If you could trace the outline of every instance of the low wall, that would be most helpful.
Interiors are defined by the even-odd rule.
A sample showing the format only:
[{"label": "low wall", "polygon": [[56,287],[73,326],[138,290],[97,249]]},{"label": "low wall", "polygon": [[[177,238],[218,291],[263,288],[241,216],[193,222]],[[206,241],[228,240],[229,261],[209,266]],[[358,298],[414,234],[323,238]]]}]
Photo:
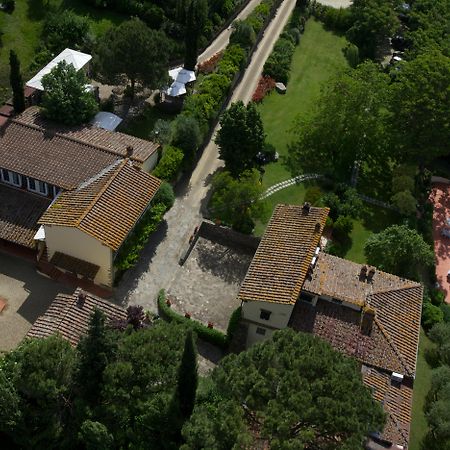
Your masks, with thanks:
[{"label": "low wall", "polygon": [[450,184],[450,180],[446,178],[438,176],[432,176],[431,179],[431,183],[439,183]]}]

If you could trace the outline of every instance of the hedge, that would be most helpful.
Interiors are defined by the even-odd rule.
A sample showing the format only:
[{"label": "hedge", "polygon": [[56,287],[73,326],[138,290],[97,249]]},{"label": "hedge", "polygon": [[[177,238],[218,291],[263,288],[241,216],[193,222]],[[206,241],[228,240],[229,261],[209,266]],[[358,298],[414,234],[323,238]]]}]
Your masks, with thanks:
[{"label": "hedge", "polygon": [[171,146],[166,146],[163,155],[161,159],[153,171],[152,174],[156,177],[169,182],[174,181],[177,177],[182,168],[183,163],[184,155],[183,151],[175,147]]},{"label": "hedge", "polygon": [[168,322],[173,322],[186,325],[192,327],[193,331],[195,331],[200,338],[225,350],[228,346],[228,340],[227,335],[216,329],[210,328],[195,320],[187,318],[173,310],[166,302],[166,297],[164,289],[159,291],[157,300],[159,312]]}]

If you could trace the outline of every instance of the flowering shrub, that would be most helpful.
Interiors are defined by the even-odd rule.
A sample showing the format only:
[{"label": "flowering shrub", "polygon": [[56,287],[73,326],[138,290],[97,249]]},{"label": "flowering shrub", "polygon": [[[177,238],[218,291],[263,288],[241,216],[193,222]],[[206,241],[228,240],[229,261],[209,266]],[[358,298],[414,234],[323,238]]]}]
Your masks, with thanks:
[{"label": "flowering shrub", "polygon": [[266,95],[275,88],[276,83],[274,79],[268,76],[261,76],[259,80],[258,85],[252,97],[252,101],[256,102],[257,103],[261,102]]},{"label": "flowering shrub", "polygon": [[207,60],[203,62],[198,64],[198,72],[200,73],[207,74],[212,73],[215,69],[223,54],[223,51],[221,51],[216,53],[211,57]]}]

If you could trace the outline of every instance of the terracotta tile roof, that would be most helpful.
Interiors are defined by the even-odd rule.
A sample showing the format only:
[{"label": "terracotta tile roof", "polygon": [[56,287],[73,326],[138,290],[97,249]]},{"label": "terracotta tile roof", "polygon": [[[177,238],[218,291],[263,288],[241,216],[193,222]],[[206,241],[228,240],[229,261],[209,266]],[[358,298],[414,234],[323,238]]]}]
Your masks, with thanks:
[{"label": "terracotta tile roof", "polygon": [[73,345],[77,344],[82,336],[87,332],[91,316],[95,308],[101,310],[106,316],[108,321],[117,320],[126,320],[126,311],[122,308],[112,303],[88,293],[86,293],[86,298],[83,304],[78,301],[78,294],[82,291],[78,288],[72,295],[58,294],[44,315],[39,317],[25,337],[42,338],[55,334],[59,334]]},{"label": "terracotta tile roof", "polygon": [[39,221],[40,224],[75,227],[97,239],[105,245],[116,251],[120,246],[146,209],[159,188],[161,181],[136,167],[129,160],[124,160],[102,172],[75,190],[63,192],[43,215]]},{"label": "terracotta tile roof", "polygon": [[50,263],[69,272],[78,275],[82,275],[85,279],[93,280],[100,268],[99,266],[63,253],[61,252],[55,252],[50,261]]},{"label": "terracotta tile roof", "polygon": [[[421,284],[376,270],[370,282],[366,277],[360,278],[363,265],[352,262],[321,252],[318,257],[316,265],[311,276],[304,283],[303,290],[320,296],[327,296],[359,306],[370,305],[376,312],[374,330],[382,335],[396,356],[397,362],[390,358],[384,361],[375,356],[371,362],[365,358],[360,358],[369,364],[389,370],[398,371],[414,377],[415,371],[420,328],[421,310],[423,290]],[[376,354],[375,347],[372,352]]]},{"label": "terracotta tile roof", "polygon": [[57,133],[61,136],[74,139],[93,146],[100,147],[110,152],[122,157],[127,156],[126,152],[127,146],[133,146],[132,160],[141,163],[145,161],[159,149],[159,144],[119,132],[113,132],[88,125],[73,127],[66,126],[45,120],[39,112],[39,108],[35,106],[27,109],[19,116],[15,119],[23,123],[33,125]]},{"label": "terracotta tile roof", "polygon": [[278,205],[275,210],[264,234],[238,294],[238,299],[242,301],[256,300],[281,303],[294,304],[298,297],[308,269],[321,236],[329,210],[328,208],[321,208],[311,207],[309,212],[304,211],[301,206],[283,205]]},{"label": "terracotta tile roof", "polygon": [[49,206],[50,200],[46,198],[13,188],[11,188],[0,183],[0,239],[2,239],[34,249],[34,243],[33,238],[39,227],[37,223],[39,218]]},{"label": "terracotta tile roof", "polygon": [[404,383],[398,384],[392,383],[390,375],[374,369],[363,366],[363,382],[372,389],[372,393],[375,399],[383,404],[384,409],[388,415],[385,427],[382,433],[381,438],[386,441],[394,444],[401,445],[406,448],[408,446],[411,416],[413,389]]}]

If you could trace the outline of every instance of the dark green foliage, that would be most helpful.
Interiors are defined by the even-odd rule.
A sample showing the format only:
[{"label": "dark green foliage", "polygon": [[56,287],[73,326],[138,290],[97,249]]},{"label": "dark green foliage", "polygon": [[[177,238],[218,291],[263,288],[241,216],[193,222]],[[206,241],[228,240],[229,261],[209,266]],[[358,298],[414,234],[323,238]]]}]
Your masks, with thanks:
[{"label": "dark green foliage", "polygon": [[184,154],[182,150],[178,148],[171,146],[166,146],[164,150],[163,155],[161,159],[154,170],[153,170],[152,174],[157,177],[168,182],[175,181],[183,166]]},{"label": "dark green foliage", "polygon": [[172,186],[167,182],[163,182],[157,192],[152,202],[156,204],[162,203],[168,211],[173,205],[175,200],[175,195]]},{"label": "dark green foliage", "polygon": [[110,450],[113,446],[113,437],[106,427],[102,423],[89,420],[85,420],[81,426],[80,431],[78,434],[78,437],[81,443],[85,446],[86,450]]},{"label": "dark green foliage", "polygon": [[434,254],[431,248],[416,231],[411,229],[404,225],[393,225],[380,232],[369,237],[364,247],[364,251],[368,263],[388,272],[401,276],[408,277],[414,279],[418,279],[418,268],[429,267],[434,263]]},{"label": "dark green foliage", "polygon": [[319,20],[324,23],[327,29],[336,31],[340,33],[345,33],[353,24],[354,19],[352,15],[351,8],[336,8],[331,6],[323,5],[319,3],[316,3],[312,11],[313,15]]},{"label": "dark green foliage", "polygon": [[356,219],[360,216],[364,208],[363,202],[354,188],[350,188],[343,184],[341,184],[336,187],[335,192],[329,192],[322,196],[321,201],[322,206],[326,206],[330,208],[329,215],[335,222],[339,216],[347,216]]},{"label": "dark green foliage", "polygon": [[238,327],[241,319],[242,309],[242,307],[237,307],[239,308],[235,309],[230,317],[227,329],[227,338],[229,342],[233,339],[234,334]]},{"label": "dark green foliage", "polygon": [[204,28],[208,12],[208,4],[206,0],[187,0],[184,2],[185,6],[185,16],[184,20],[185,26],[185,54],[184,67],[189,70],[194,70],[197,62],[198,46],[199,39]]},{"label": "dark green foliage", "polygon": [[209,208],[212,216],[215,220],[219,220],[225,224],[230,226],[235,230],[247,234],[251,234],[254,227],[253,219],[261,217],[265,210],[265,204],[261,197],[263,189],[260,179],[260,173],[255,169],[241,173],[240,179],[233,178],[229,172],[220,172],[213,178],[212,187],[213,192]]},{"label": "dark green foliage", "polygon": [[[272,448],[300,449],[306,446],[310,448],[361,448],[368,433],[383,428],[385,418],[381,405],[374,400],[368,388],[363,384],[358,363],[334,350],[324,341],[313,336],[286,329],[275,333],[272,339],[253,346],[249,350],[238,355],[229,355],[220,362],[210,377],[212,384],[208,394],[200,398],[190,420],[182,431],[187,444],[182,449],[213,448],[230,448],[230,441],[239,448],[249,448],[245,443],[251,438],[245,426],[246,418],[250,415],[258,420],[262,437],[269,440]],[[218,433],[215,429],[223,430],[226,423],[226,432]]]},{"label": "dark green foliage", "polygon": [[25,105],[24,88],[23,81],[20,69],[20,62],[14,50],[10,50],[9,58],[10,70],[10,85],[13,92],[13,105],[15,113],[22,113],[25,109]]},{"label": "dark green foliage", "polygon": [[44,115],[49,119],[69,125],[75,125],[88,122],[95,114],[98,110],[98,106],[93,96],[85,87],[88,81],[83,71],[81,70],[77,72],[73,65],[62,61],[46,75],[42,78],[42,82],[45,92],[42,103]]},{"label": "dark green foliage", "polygon": [[345,47],[344,52],[345,56],[351,68],[356,68],[360,62],[359,51],[358,47],[355,45],[350,43]]},{"label": "dark green foliage", "polygon": [[187,318],[173,310],[170,306],[166,304],[166,299],[164,290],[161,290],[158,295],[158,310],[165,319],[171,322],[191,327],[200,338],[217,346],[223,349],[227,347],[228,343],[227,336],[217,329],[210,328],[194,320]]},{"label": "dark green foliage", "polygon": [[322,198],[323,194],[322,190],[317,186],[313,186],[309,188],[308,188],[305,193],[304,201],[309,203],[313,206],[318,206],[319,204],[320,199]]},{"label": "dark green foliage", "polygon": [[99,41],[96,49],[95,62],[100,73],[106,81],[113,83],[118,82],[125,76],[129,80],[131,97],[134,96],[136,83],[154,89],[160,88],[167,81],[168,57],[170,53],[170,43],[163,32],[150,29],[141,20],[134,18],[121,24],[117,27],[112,27]]},{"label": "dark green foliage", "polygon": [[252,103],[246,106],[241,101],[231,104],[229,109],[225,111],[220,120],[221,127],[217,134],[216,141],[219,147],[219,153],[220,157],[225,163],[226,169],[230,172],[233,177],[237,177],[243,172],[257,166],[257,160],[256,156],[259,152],[263,152],[265,137],[262,121],[255,105]]},{"label": "dark green foliage", "polygon": [[[76,363],[76,355],[69,343],[54,336],[46,339],[34,339],[26,340],[14,350],[0,359],[0,403],[5,404],[6,408],[0,411],[0,423],[1,431],[7,434],[19,448],[56,448],[64,439],[64,424],[69,419],[73,387],[73,376]],[[6,413],[12,414],[6,417]]]},{"label": "dark green foliage", "polygon": [[392,181],[392,189],[394,193],[408,191],[412,192],[414,189],[414,180],[411,176],[407,175],[400,175],[395,177],[394,177]]},{"label": "dark green foliage", "polygon": [[[179,115],[172,124],[171,139],[171,145],[182,150],[187,160],[191,160],[193,159],[202,140],[199,126],[197,120],[192,117],[188,117],[184,115]],[[204,84],[202,82],[200,89],[204,88]]]},{"label": "dark green foliage", "polygon": [[95,309],[90,321],[89,328],[87,335],[81,339],[77,347],[79,354],[79,365],[76,378],[77,378],[78,389],[81,394],[82,399],[89,405],[96,405],[100,393],[98,387],[102,384],[104,371],[107,365],[113,358],[115,350],[115,343],[112,337],[106,329],[105,324],[105,316],[100,310]]},{"label": "dark green foliage", "polygon": [[247,50],[251,48],[254,45],[256,38],[255,32],[251,26],[251,25],[243,21],[237,20],[233,22],[233,29],[232,33],[230,37],[230,44],[236,44]]},{"label": "dark green foliage", "polygon": [[242,68],[243,64],[246,59],[246,52],[241,46],[237,45],[229,45],[225,51],[221,59],[218,64],[217,73],[224,75],[230,80],[234,77],[237,72]]},{"label": "dark green foliage", "polygon": [[57,54],[66,48],[78,49],[83,50],[89,37],[90,30],[89,19],[86,17],[78,15],[70,10],[60,10],[57,12],[52,12],[46,15],[43,28],[42,36],[46,47],[52,52]]},{"label": "dark green foliage", "polygon": [[441,321],[432,327],[429,333],[429,337],[437,346],[440,363],[450,366],[450,324]]},{"label": "dark green foliage", "polygon": [[422,325],[426,331],[430,330],[434,325],[443,321],[443,317],[444,315],[441,309],[437,306],[436,306],[429,302],[424,302],[422,310]]},{"label": "dark green foliage", "polygon": [[348,239],[350,234],[353,229],[353,222],[351,218],[347,216],[339,216],[334,223],[333,228],[333,237],[339,241],[342,242]]},{"label": "dark green foliage", "polygon": [[410,191],[402,191],[404,192],[399,192],[393,195],[391,199],[393,205],[397,207],[398,211],[405,216],[411,216],[415,214],[417,209],[417,201],[411,193]]},{"label": "dark green foliage", "polygon": [[295,50],[295,46],[292,40],[281,37],[276,43],[272,52],[265,64],[263,70],[264,75],[269,76],[279,82],[287,84],[289,78],[291,62]]},{"label": "dark green foliage", "polygon": [[191,415],[194,408],[195,401],[198,382],[197,363],[197,353],[194,342],[192,330],[188,330],[185,340],[185,344],[180,366],[178,372],[178,376],[176,392],[176,400],[183,420],[187,420]]}]

